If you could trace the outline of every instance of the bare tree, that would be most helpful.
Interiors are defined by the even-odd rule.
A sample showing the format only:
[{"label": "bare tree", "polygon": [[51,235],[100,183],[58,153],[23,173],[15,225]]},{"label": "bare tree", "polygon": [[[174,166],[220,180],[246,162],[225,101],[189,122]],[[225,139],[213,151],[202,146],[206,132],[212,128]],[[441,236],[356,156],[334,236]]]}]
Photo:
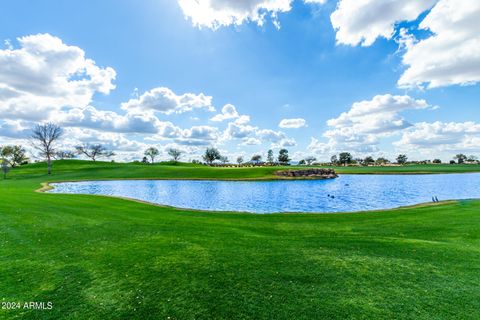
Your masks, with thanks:
[{"label": "bare tree", "polygon": [[167,151],[170,156],[171,156],[173,161],[176,162],[181,158],[182,153],[183,152],[179,150],[174,148],[171,148]]},{"label": "bare tree", "polygon": [[241,156],[237,157],[237,160],[236,160],[239,165],[243,163],[244,162],[244,158]]},{"label": "bare tree", "polygon": [[40,151],[41,155],[47,159],[48,174],[51,174],[51,160],[55,154],[55,149],[54,147],[56,142],[62,135],[63,131],[61,127],[53,123],[48,123],[44,124],[38,124],[34,127],[32,131],[33,147],[39,151]]},{"label": "bare tree", "polygon": [[227,156],[221,156],[219,160],[221,160],[219,161],[223,163],[221,164],[226,164],[230,161],[229,160]]},{"label": "bare tree", "polygon": [[68,159],[72,159],[76,157],[75,153],[71,151],[62,150],[55,152],[55,158],[61,160]]},{"label": "bare tree", "polygon": [[149,147],[144,153],[144,154],[146,157],[150,157],[152,165],[154,163],[155,157],[159,155],[159,151],[158,149],[154,147]]},{"label": "bare tree", "polygon": [[107,157],[107,158],[115,155],[115,153],[114,152],[109,150],[104,146],[100,144],[95,144],[93,145],[87,144],[81,146],[77,146],[76,149],[78,154],[83,154],[94,161],[95,162],[98,157]]}]

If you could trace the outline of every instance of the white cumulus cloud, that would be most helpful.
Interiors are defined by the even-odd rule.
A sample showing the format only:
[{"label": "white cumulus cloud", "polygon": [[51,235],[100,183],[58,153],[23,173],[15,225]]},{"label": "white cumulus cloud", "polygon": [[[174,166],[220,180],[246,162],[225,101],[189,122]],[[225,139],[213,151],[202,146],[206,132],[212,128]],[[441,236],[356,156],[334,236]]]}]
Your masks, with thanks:
[{"label": "white cumulus cloud", "polygon": [[85,52],[79,47],[67,45],[60,39],[49,34],[38,34],[17,38],[19,48],[11,47],[0,51],[0,110],[2,118],[34,120],[38,121],[47,119],[53,113],[64,107],[86,107],[92,100],[93,95],[97,92],[107,94],[116,87],[113,83],[116,76],[115,70],[109,67],[101,68],[92,60],[85,57]]},{"label": "white cumulus cloud", "polygon": [[398,81],[399,86],[406,87],[421,86],[425,84],[430,88],[459,84],[463,85],[476,83],[480,81],[480,2],[468,0],[440,0],[436,6],[432,9],[421,23],[419,28],[433,32],[432,36],[408,46],[403,58],[403,64],[407,66],[406,70]]},{"label": "white cumulus cloud", "polygon": [[422,122],[417,124],[404,132],[400,140],[394,143],[399,150],[409,152],[418,152],[433,155],[448,152],[455,153],[460,152],[464,153],[471,152],[480,152],[480,124],[473,122],[442,122],[438,121],[433,123]]},{"label": "white cumulus cloud", "polygon": [[168,88],[164,87],[157,87],[146,92],[137,98],[131,99],[129,101],[122,104],[122,109],[129,111],[130,110],[160,112],[165,114],[182,113],[190,111],[194,109],[204,109],[208,111],[216,111],[212,105],[212,97],[201,93],[200,94],[188,93],[178,95]]},{"label": "white cumulus cloud", "polygon": [[275,23],[278,13],[291,11],[291,0],[244,0],[240,1],[234,0],[177,0],[185,16],[191,19],[193,25],[200,27],[206,27],[216,29],[223,26],[236,25],[240,25],[247,21],[253,21],[260,25],[263,24],[267,15],[271,16]]},{"label": "white cumulus cloud", "polygon": [[305,127],[306,125],[306,120],[301,118],[297,118],[293,119],[282,119],[279,124],[279,127],[282,128],[298,128]]},{"label": "white cumulus cloud", "polygon": [[[177,0],[185,16],[190,19],[193,25],[199,27],[205,27],[213,29],[217,29],[221,27],[233,25],[240,25],[246,22],[251,21],[259,25],[263,25],[267,17],[270,17],[274,25],[279,28],[278,14],[288,12],[291,10],[293,0]],[[327,0],[303,0],[308,4],[324,4]]]},{"label": "white cumulus cloud", "polygon": [[329,129],[323,133],[323,137],[327,139],[327,142],[321,142],[320,140],[313,138],[308,149],[319,153],[332,152],[337,151],[348,150],[360,153],[378,152],[379,138],[391,136],[413,125],[401,116],[401,112],[408,110],[423,109],[431,107],[425,100],[418,100],[406,95],[402,96],[386,94],[384,95],[378,95],[369,100],[357,102],[352,105],[349,111],[341,113],[339,117],[327,121]]},{"label": "white cumulus cloud", "polygon": [[220,122],[229,119],[239,118],[239,115],[234,105],[230,104],[226,104],[222,109],[220,114],[213,116],[210,120],[217,122]]},{"label": "white cumulus cloud", "polygon": [[373,44],[377,38],[382,37],[387,39],[391,39],[395,32],[395,26],[397,22],[415,20],[419,15],[433,6],[439,0],[345,0],[340,0],[335,11],[331,14],[331,21],[333,26],[336,31],[336,37],[337,43],[355,46],[360,44],[364,46],[369,46]]}]

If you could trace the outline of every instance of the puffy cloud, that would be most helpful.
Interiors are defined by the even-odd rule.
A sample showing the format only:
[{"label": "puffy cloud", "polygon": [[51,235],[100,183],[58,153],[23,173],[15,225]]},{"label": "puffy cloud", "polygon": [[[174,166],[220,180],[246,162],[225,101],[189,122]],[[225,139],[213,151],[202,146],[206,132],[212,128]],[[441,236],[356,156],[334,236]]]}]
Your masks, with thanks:
[{"label": "puffy cloud", "polygon": [[234,121],[235,123],[240,125],[244,125],[250,122],[250,116],[246,115],[242,115],[240,116]]},{"label": "puffy cloud", "polygon": [[406,120],[399,114],[406,110],[425,109],[430,107],[428,103],[424,100],[417,100],[409,96],[397,96],[386,94],[374,96],[373,99],[354,103],[349,111],[343,113],[337,118],[328,120],[327,124],[330,128],[322,135],[329,140],[325,143],[313,138],[308,149],[320,153],[347,150],[361,153],[374,152],[378,151],[379,137],[387,137],[413,125]]},{"label": "puffy cloud", "polygon": [[272,145],[273,148],[277,147],[280,148],[293,147],[297,145],[296,140],[292,138],[285,138],[281,140],[280,141],[280,142]]},{"label": "puffy cloud", "polygon": [[387,134],[394,131],[406,128],[411,125],[398,113],[410,109],[424,109],[430,106],[425,100],[418,100],[406,95],[402,96],[386,94],[374,96],[373,99],[354,103],[349,111],[343,113],[337,118],[328,120],[327,124],[331,127],[339,130],[347,128],[351,128],[354,133],[373,134]]},{"label": "puffy cloud", "polygon": [[[424,1],[410,0],[340,0],[336,10],[331,16],[331,22],[336,31],[336,38],[338,44],[370,46],[379,37],[390,39],[398,33],[397,41],[403,52],[402,62],[407,68],[398,81],[399,87],[422,87],[433,88],[451,85],[466,85],[480,82],[480,21],[478,17],[480,13],[480,5],[479,1],[463,0],[428,0]],[[404,28],[396,31],[397,22],[412,21],[418,18],[420,14],[431,9],[421,22],[418,28],[432,33],[423,40],[418,40]]]},{"label": "puffy cloud", "polygon": [[[186,18],[189,18],[194,26],[211,28],[215,30],[221,27],[233,25],[240,25],[248,21],[252,21],[262,26],[269,15],[273,23],[277,28],[281,27],[278,21],[278,13],[290,12],[292,0],[195,0],[177,0]],[[328,0],[303,0],[307,4],[324,4]]]},{"label": "puffy cloud", "polygon": [[246,123],[232,122],[228,124],[224,134],[224,138],[227,140],[232,139],[241,139],[246,138],[252,134],[257,130],[257,127],[252,126]]},{"label": "puffy cloud", "polygon": [[234,105],[230,104],[226,104],[222,109],[220,114],[215,115],[215,116],[210,119],[211,121],[220,122],[229,119],[234,119],[239,117],[239,115]]},{"label": "puffy cloud", "polygon": [[289,147],[296,146],[296,142],[293,138],[289,138],[282,132],[269,129],[261,129],[255,126],[249,125],[250,117],[243,115],[238,117],[235,121],[229,123],[223,134],[223,141],[226,141],[234,139],[241,139],[242,141],[241,145],[259,145],[263,142],[271,142],[271,148]]},{"label": "puffy cloud", "polygon": [[439,0],[391,0],[387,1],[383,0],[340,0],[335,11],[331,14],[331,21],[333,26],[336,31],[336,37],[337,43],[355,46],[359,44],[365,46],[369,46],[373,44],[377,38],[382,37],[387,39],[391,39],[395,32],[395,26],[397,22],[415,20],[419,15],[433,6]]},{"label": "puffy cloud", "polygon": [[4,122],[0,124],[0,137],[4,137],[20,139],[24,139],[28,138],[31,134],[31,128],[25,123],[21,121],[17,120],[5,120]]},{"label": "puffy cloud", "polygon": [[328,1],[326,0],[305,0],[303,1],[307,4],[322,4],[322,5],[326,3]]},{"label": "puffy cloud", "polygon": [[259,145],[261,144],[261,140],[260,140],[256,138],[251,137],[249,138],[245,138],[241,144],[242,145]]},{"label": "puffy cloud", "polygon": [[115,88],[113,81],[117,74],[111,67],[103,68],[98,67],[93,60],[85,58],[85,52],[78,47],[65,44],[60,39],[49,34],[38,34],[18,38],[19,48],[8,48],[0,51],[0,111],[3,119],[45,120],[53,113],[63,107],[83,107],[89,104],[96,92],[107,94]]},{"label": "puffy cloud", "polygon": [[425,154],[430,154],[437,155],[442,152],[480,152],[480,124],[473,122],[462,122],[464,123],[451,122],[447,123],[438,121],[433,123],[428,123],[424,122],[415,124],[415,126],[404,132],[400,140],[394,143],[397,149],[402,151],[419,152]]},{"label": "puffy cloud", "polygon": [[142,114],[128,113],[125,115],[120,115],[115,112],[98,110],[94,107],[88,106],[84,108],[75,108],[71,109],[66,112],[60,112],[55,115],[55,121],[59,124],[64,126],[83,127],[112,132],[122,132],[127,133],[131,132],[142,133],[157,133],[162,125],[162,124],[154,115],[148,114]]},{"label": "puffy cloud", "polygon": [[232,120],[223,133],[219,128],[203,125],[183,129],[168,121],[162,121],[157,117],[158,113],[168,114],[182,113],[196,109],[214,111],[212,104],[212,97],[201,94],[188,93],[180,95],[165,87],[155,88],[120,105],[122,113],[109,110],[99,110],[91,104],[93,95],[98,92],[108,94],[114,87],[115,70],[108,68],[103,69],[96,66],[93,60],[87,59],[82,49],[64,44],[61,40],[49,35],[38,35],[19,38],[20,49],[8,48],[0,51],[0,111],[2,115],[0,122],[0,136],[6,141],[16,141],[24,144],[34,124],[45,121],[52,121],[64,127],[65,134],[58,149],[73,149],[76,145],[84,143],[100,143],[118,153],[116,159],[127,160],[138,159],[147,142],[165,141],[193,152],[206,145],[217,145],[233,139],[240,139],[242,145],[256,145],[266,141],[273,142],[283,146],[292,146],[295,142],[281,133],[252,126],[248,115],[240,115],[233,105],[227,104],[222,108],[222,112],[210,119],[214,121]]},{"label": "puffy cloud", "polygon": [[204,109],[208,111],[216,111],[212,105],[212,96],[207,96],[202,93],[199,94],[187,93],[180,95],[175,94],[171,89],[163,87],[157,87],[146,92],[139,97],[122,104],[122,109],[129,111],[142,112],[148,111],[149,112],[160,112],[165,114],[182,113],[196,109]]},{"label": "puffy cloud", "polygon": [[209,126],[194,126],[188,129],[183,129],[169,122],[160,122],[159,125],[157,134],[145,138],[146,141],[151,141],[155,142],[161,140],[173,140],[177,145],[196,146],[209,145],[217,143],[221,137],[221,133],[218,128]]},{"label": "puffy cloud", "polygon": [[181,137],[182,133],[182,129],[170,122],[161,122],[159,127],[159,131],[155,138],[160,139],[173,139]]},{"label": "puffy cloud", "polygon": [[298,128],[305,127],[306,125],[306,120],[301,118],[297,118],[293,119],[282,119],[279,124],[279,127],[282,128]]},{"label": "puffy cloud", "polygon": [[287,138],[286,137],[284,133],[279,131],[275,131],[270,129],[262,129],[256,131],[256,136],[265,141],[269,141],[275,143],[277,143],[283,139]]},{"label": "puffy cloud", "polygon": [[242,1],[232,0],[177,0],[185,16],[191,19],[193,25],[200,27],[206,27],[216,29],[223,26],[236,25],[240,25],[247,21],[251,21],[255,22],[259,25],[263,25],[268,14],[278,26],[277,17],[278,13],[291,11],[291,0],[246,0]]},{"label": "puffy cloud", "polygon": [[468,0],[440,0],[436,6],[432,9],[421,23],[419,28],[431,31],[433,35],[423,40],[414,43],[406,48],[406,52],[403,57],[403,64],[407,66],[406,70],[398,81],[399,86],[404,87],[421,86],[428,83],[428,88],[432,88],[457,84],[464,85],[480,82],[480,2]]},{"label": "puffy cloud", "polygon": [[269,129],[257,129],[255,132],[255,136],[262,141],[267,142],[271,142],[270,148],[277,148],[292,147],[297,145],[295,139],[287,137],[284,133],[280,131],[276,131]]},{"label": "puffy cloud", "polygon": [[208,145],[215,143],[220,137],[220,133],[217,127],[203,126],[194,126],[193,128],[187,129],[182,130],[180,137],[174,140],[176,143],[193,146]]}]

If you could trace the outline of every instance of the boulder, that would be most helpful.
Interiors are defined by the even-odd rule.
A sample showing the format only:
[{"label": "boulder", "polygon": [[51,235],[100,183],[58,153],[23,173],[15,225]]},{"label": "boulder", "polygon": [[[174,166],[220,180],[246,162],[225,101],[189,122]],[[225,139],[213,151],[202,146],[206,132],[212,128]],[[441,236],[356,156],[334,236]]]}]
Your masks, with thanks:
[{"label": "boulder", "polygon": [[291,170],[287,170],[277,171],[275,175],[285,177],[304,178],[327,179],[332,179],[338,177],[338,176],[334,170],[334,169],[320,169],[310,168],[312,169]]}]

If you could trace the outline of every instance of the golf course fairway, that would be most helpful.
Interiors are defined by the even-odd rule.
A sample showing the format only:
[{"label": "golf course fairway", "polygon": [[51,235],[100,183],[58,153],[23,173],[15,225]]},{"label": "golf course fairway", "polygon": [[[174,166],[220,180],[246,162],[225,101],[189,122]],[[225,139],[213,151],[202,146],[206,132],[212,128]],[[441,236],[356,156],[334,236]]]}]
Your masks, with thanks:
[{"label": "golf course fairway", "polygon": [[[114,179],[272,179],[278,167],[250,168],[212,168],[199,165],[170,163],[150,165],[69,160],[54,162],[52,176],[47,176],[44,162],[14,168],[0,184],[0,297],[2,304],[0,319],[350,319],[480,319],[480,200],[449,201],[386,211],[342,214],[275,214],[263,215],[191,211],[153,205],[117,198],[98,196],[51,194],[36,191],[46,182],[59,181]],[[334,168],[340,173],[434,173],[479,172],[480,165],[425,165],[425,166]],[[24,303],[52,303],[49,309],[25,308]],[[18,303],[20,308],[7,308],[7,303]]]}]

